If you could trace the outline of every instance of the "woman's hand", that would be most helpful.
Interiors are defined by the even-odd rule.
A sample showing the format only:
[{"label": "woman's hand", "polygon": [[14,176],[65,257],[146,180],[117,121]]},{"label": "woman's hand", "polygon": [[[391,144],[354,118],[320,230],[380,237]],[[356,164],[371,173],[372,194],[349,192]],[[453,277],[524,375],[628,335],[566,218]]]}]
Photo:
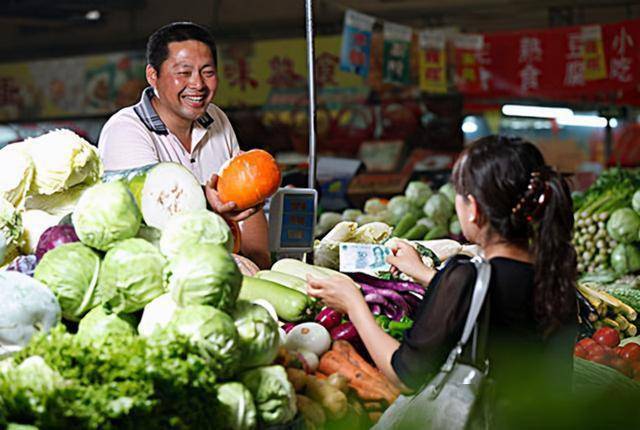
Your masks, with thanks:
[{"label": "woman's hand", "polygon": [[423,262],[421,256],[415,248],[406,242],[399,240],[394,248],[392,248],[393,255],[388,256],[386,261],[393,266],[391,270],[397,270],[409,276],[418,282],[425,286],[429,284],[436,272],[435,269],[427,267]]},{"label": "woman's hand", "polygon": [[348,314],[358,308],[364,306],[368,309],[365,300],[356,283],[349,279],[338,276],[323,279],[315,278],[308,274],[307,278],[308,286],[307,290],[309,295],[320,299],[329,307],[343,314]]}]

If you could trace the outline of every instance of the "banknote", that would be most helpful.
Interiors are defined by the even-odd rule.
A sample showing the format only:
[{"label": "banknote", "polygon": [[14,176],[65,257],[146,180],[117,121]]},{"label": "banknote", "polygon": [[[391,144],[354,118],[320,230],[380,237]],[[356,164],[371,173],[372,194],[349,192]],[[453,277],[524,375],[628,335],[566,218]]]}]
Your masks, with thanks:
[{"label": "banknote", "polygon": [[379,272],[390,270],[390,266],[386,261],[386,257],[391,254],[391,250],[385,246],[376,244],[341,243],[339,247],[340,271],[346,273],[352,273],[357,272],[366,273],[374,275]]}]

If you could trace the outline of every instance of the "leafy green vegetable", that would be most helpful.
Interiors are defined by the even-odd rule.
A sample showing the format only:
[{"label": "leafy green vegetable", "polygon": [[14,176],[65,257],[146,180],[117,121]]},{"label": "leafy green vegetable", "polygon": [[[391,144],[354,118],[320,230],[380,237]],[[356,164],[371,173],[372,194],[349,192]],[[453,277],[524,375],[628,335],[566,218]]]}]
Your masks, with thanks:
[{"label": "leafy green vegetable", "polygon": [[358,216],[362,215],[362,211],[358,209],[347,209],[343,211],[342,215],[342,219],[345,221],[354,222]]},{"label": "leafy green vegetable", "polygon": [[257,413],[253,397],[247,388],[239,382],[229,382],[218,385],[218,401],[219,401],[223,418],[220,423],[223,430],[249,430],[254,429],[257,425]]},{"label": "leafy green vegetable", "polygon": [[178,306],[172,298],[170,293],[166,293],[156,298],[145,306],[138,328],[138,333],[142,336],[149,336],[157,329],[164,329],[170,322]]},{"label": "leafy green vegetable", "polygon": [[240,347],[242,354],[241,364],[243,368],[249,368],[268,364],[272,363],[276,356],[280,343],[280,336],[277,323],[264,307],[240,299],[236,304],[235,308],[232,312],[232,316],[239,335]]},{"label": "leafy green vegetable", "polygon": [[447,182],[447,183],[441,186],[438,192],[446,196],[451,203],[455,205],[455,200],[456,192],[454,187],[452,183],[451,182]]},{"label": "leafy green vegetable", "polygon": [[640,216],[633,210],[629,208],[622,208],[614,211],[607,223],[607,231],[614,240],[624,243],[629,243],[637,241],[639,240],[638,234],[640,230]]},{"label": "leafy green vegetable", "polygon": [[428,200],[423,209],[426,216],[439,224],[447,224],[454,212],[454,207],[450,200],[444,195],[440,193],[436,193]]},{"label": "leafy green vegetable", "polygon": [[413,181],[408,184],[405,190],[405,195],[410,202],[419,207],[422,207],[431,196],[433,192],[429,185],[421,181]]},{"label": "leafy green vegetable", "polygon": [[100,259],[96,252],[79,242],[75,242],[61,245],[46,253],[36,267],[33,277],[50,288],[60,303],[63,317],[72,321],[78,321],[87,312],[99,303],[99,299],[96,293],[100,266]]},{"label": "leafy green vegetable", "polygon": [[638,190],[633,194],[632,201],[632,207],[636,212],[636,213],[640,214],[640,190]]},{"label": "leafy green vegetable", "polygon": [[196,244],[183,250],[170,261],[168,266],[170,274],[169,283],[169,289],[175,302],[181,306],[196,304],[210,305],[223,310],[228,310],[233,307],[238,296],[242,281],[242,275],[231,255],[221,245],[207,244]]},{"label": "leafy green vegetable", "polygon": [[611,265],[616,272],[620,274],[626,274],[635,272],[640,270],[640,250],[635,246],[631,244],[618,244],[611,254]]},{"label": "leafy green vegetable", "polygon": [[121,316],[115,313],[108,313],[102,306],[98,306],[87,313],[80,321],[78,326],[77,339],[81,342],[88,344],[93,344],[99,346],[102,342],[109,337],[131,336],[136,334],[134,326],[134,319],[130,316],[125,315]]},{"label": "leafy green vegetable", "polygon": [[395,225],[408,213],[413,213],[416,217],[416,218],[421,216],[421,211],[420,207],[415,204],[405,196],[396,196],[391,198],[386,208],[391,212],[393,224]]},{"label": "leafy green vegetable", "polygon": [[387,206],[386,204],[382,202],[379,198],[370,198],[365,202],[364,207],[364,213],[374,215],[378,214],[383,211],[386,210]]},{"label": "leafy green vegetable", "polygon": [[52,215],[60,217],[73,212],[81,196],[90,186],[86,184],[80,184],[65,190],[49,195],[32,195],[27,198],[26,203],[26,209],[35,209],[42,210]]},{"label": "leafy green vegetable", "polygon": [[[219,415],[215,386],[217,379],[209,358],[201,354],[197,345],[176,334],[166,333],[146,339],[132,336],[107,338],[100,348],[84,344],[59,325],[47,336],[35,336],[27,348],[14,356],[15,363],[19,365],[32,356],[41,356],[48,367],[64,379],[64,383],[58,384],[59,378],[49,376],[42,380],[54,380],[44,390],[34,391],[32,387],[33,381],[18,383],[4,372],[0,372],[0,413],[6,420],[35,425],[43,429],[118,429],[129,428],[216,429]],[[47,373],[43,368],[39,374]]]},{"label": "leafy green vegetable", "polygon": [[73,225],[80,240],[87,245],[103,251],[107,250],[118,241],[134,237],[138,231],[141,221],[141,215],[132,196],[127,187],[121,182],[117,181],[109,183],[101,183],[93,186],[85,191],[79,200],[75,210],[72,215]]},{"label": "leafy green vegetable", "polygon": [[168,258],[172,258],[181,251],[181,248],[192,246],[193,244],[200,243],[220,245],[224,246],[230,253],[233,250],[234,242],[232,233],[226,221],[219,215],[213,212],[204,209],[196,211],[183,213],[175,215],[169,219],[162,231],[160,242],[160,248],[163,254]]},{"label": "leafy green vegetable", "polygon": [[164,283],[164,268],[167,262],[158,249],[147,241],[137,238],[132,238],[118,242],[107,252],[103,261],[98,284],[99,294],[103,304],[118,313],[131,313],[141,309],[152,300],[165,292]]},{"label": "leafy green vegetable", "polygon": [[17,255],[22,243],[21,239],[23,232],[21,213],[6,200],[4,198],[0,198],[0,234],[5,238],[5,251],[3,260],[0,263],[3,265],[13,260]]},{"label": "leafy green vegetable", "polygon": [[169,330],[173,330],[179,334],[187,337],[193,342],[198,343],[214,363],[213,368],[221,377],[232,377],[240,363],[240,349],[238,332],[232,318],[225,313],[210,306],[202,305],[191,305],[177,309],[168,327]]},{"label": "leafy green vegetable", "polygon": [[281,366],[276,365],[272,366],[261,367],[250,370],[240,375],[240,380],[249,390],[252,394],[257,408],[260,419],[265,425],[274,425],[287,423],[293,419],[297,412],[295,391],[292,385],[289,381],[285,369]]},{"label": "leafy green vegetable", "polygon": [[5,147],[0,150],[0,196],[7,200],[12,205],[17,208],[23,208],[35,174],[35,167],[31,158],[26,152],[22,145],[11,144]]}]

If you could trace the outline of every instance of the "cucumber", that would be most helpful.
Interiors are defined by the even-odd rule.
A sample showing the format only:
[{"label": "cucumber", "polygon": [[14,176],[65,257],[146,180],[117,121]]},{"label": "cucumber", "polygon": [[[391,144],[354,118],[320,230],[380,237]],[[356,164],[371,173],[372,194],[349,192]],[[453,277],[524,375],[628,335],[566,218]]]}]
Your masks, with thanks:
[{"label": "cucumber", "polygon": [[396,237],[401,237],[411,229],[417,222],[418,218],[414,213],[408,213],[403,216],[394,229],[393,234]]},{"label": "cucumber", "polygon": [[402,237],[409,240],[418,240],[423,238],[428,232],[428,228],[426,225],[422,224],[416,224],[403,235]]},{"label": "cucumber", "polygon": [[306,294],[307,289],[306,282],[299,278],[285,273],[268,270],[262,270],[255,274],[255,277],[266,280],[271,281],[300,292]]},{"label": "cucumber", "polygon": [[206,209],[206,200],[202,187],[190,171],[180,164],[171,162],[163,162],[132,169],[105,172],[102,179],[105,183],[118,180],[125,182],[135,199],[147,225],[162,229],[170,217],[174,214],[202,209]]},{"label": "cucumber", "polygon": [[424,236],[423,240],[429,240],[445,238],[448,236],[448,231],[446,227],[439,225],[438,225],[432,229]]},{"label": "cucumber", "polygon": [[255,277],[243,276],[242,286],[240,292],[239,299],[251,301],[262,299],[268,302],[274,307],[279,318],[284,321],[294,322],[302,319],[306,316],[306,312],[311,302],[308,296],[298,291],[268,280]]}]

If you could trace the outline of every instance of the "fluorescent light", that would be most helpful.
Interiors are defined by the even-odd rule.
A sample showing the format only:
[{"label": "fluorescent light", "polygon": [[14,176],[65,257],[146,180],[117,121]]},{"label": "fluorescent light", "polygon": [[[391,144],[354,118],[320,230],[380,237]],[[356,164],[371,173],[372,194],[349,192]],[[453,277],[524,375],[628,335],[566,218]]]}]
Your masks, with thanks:
[{"label": "fluorescent light", "polygon": [[470,120],[465,120],[462,125],[462,131],[465,133],[473,133],[477,132],[478,128],[478,126],[474,121]]},{"label": "fluorescent light", "polygon": [[100,19],[101,15],[100,11],[98,10],[89,10],[85,15],[85,19],[92,21],[95,21]]},{"label": "fluorescent light", "polygon": [[618,126],[618,122],[616,118],[611,118],[610,117],[609,122],[610,127],[615,128]]},{"label": "fluorescent light", "polygon": [[603,117],[596,116],[590,115],[574,115],[572,116],[564,117],[560,117],[556,120],[559,125],[570,126],[576,126],[589,127],[602,128],[606,127],[607,123],[607,119]]},{"label": "fluorescent light", "polygon": [[559,118],[573,115],[573,111],[568,108],[558,108],[538,106],[518,105],[504,105],[502,108],[502,114],[510,116],[530,117],[541,118]]}]

